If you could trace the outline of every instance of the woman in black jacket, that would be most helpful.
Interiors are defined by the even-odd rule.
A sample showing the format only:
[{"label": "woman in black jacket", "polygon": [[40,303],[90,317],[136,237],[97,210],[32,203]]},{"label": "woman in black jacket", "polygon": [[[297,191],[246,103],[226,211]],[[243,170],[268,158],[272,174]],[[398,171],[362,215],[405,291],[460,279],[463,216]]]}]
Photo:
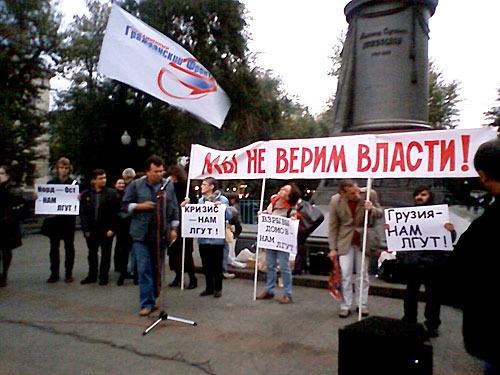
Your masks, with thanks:
[{"label": "woman in black jacket", "polygon": [[21,195],[19,190],[15,189],[11,183],[8,168],[0,165],[0,247],[2,271],[0,275],[0,287],[5,287],[7,284],[7,277],[12,258],[12,250],[22,245],[21,236],[21,229],[20,222],[24,216],[27,208],[24,200]]}]

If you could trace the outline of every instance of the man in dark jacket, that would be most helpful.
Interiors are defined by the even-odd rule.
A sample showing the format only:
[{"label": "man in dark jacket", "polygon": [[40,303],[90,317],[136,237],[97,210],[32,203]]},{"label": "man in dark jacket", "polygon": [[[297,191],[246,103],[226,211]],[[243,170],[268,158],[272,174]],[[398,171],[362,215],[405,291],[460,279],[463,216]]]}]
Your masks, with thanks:
[{"label": "man in dark jacket", "polygon": [[[397,254],[397,265],[407,282],[407,286],[404,299],[404,315],[403,320],[416,323],[417,319],[418,297],[420,288],[422,284],[425,286],[425,326],[430,337],[437,337],[440,323],[441,291],[443,271],[449,252],[440,250],[422,250],[420,251],[399,251]],[[412,195],[416,206],[426,206],[434,204],[434,195],[428,186],[421,186],[416,188]],[[456,232],[452,223],[446,223],[445,228],[451,232],[452,241],[456,240]]]},{"label": "man in dark jacket", "polygon": [[81,281],[81,284],[96,283],[98,274],[98,252],[100,246],[101,248],[101,262],[99,272],[99,285],[106,285],[109,280],[109,273],[111,257],[113,237],[116,231],[120,205],[118,195],[114,189],[106,187],[107,180],[105,171],[101,169],[97,169],[92,172],[91,183],[92,187],[81,194],[80,214],[82,227],[89,251],[88,256],[89,271],[87,277]]},{"label": "man in dark jacket", "polygon": [[463,335],[465,347],[470,354],[480,358],[487,363],[487,374],[498,374],[500,370],[500,322],[495,312],[498,304],[497,297],[499,284],[498,271],[500,260],[500,142],[496,140],[481,145],[474,158],[474,164],[483,185],[494,197],[494,202],[486,208],[484,214],[472,222],[468,229],[461,235],[450,258],[450,266],[453,277],[453,287],[459,296],[463,311]]},{"label": "man in dark jacket", "polygon": [[[73,282],[72,272],[74,264],[75,250],[74,244],[75,224],[75,216],[65,215],[53,215],[45,219],[42,228],[42,233],[50,238],[50,276],[47,280],[48,283],[54,283],[59,281],[60,253],[59,252],[60,241],[63,240],[65,252],[65,282],[69,283]],[[56,169],[57,177],[48,181],[48,184],[57,184],[74,185],[78,182],[70,177],[73,168],[69,160],[64,157],[60,157],[56,164]]]},{"label": "man in dark jacket", "polygon": [[166,246],[177,238],[177,228],[179,224],[179,210],[173,184],[170,180],[163,178],[164,170],[164,162],[160,157],[152,155],[146,162],[146,176],[133,181],[126,189],[122,202],[122,211],[132,214],[130,233],[133,239],[132,251],[136,260],[139,277],[140,305],[141,305],[140,316],[148,316],[156,307],[156,299],[159,295],[160,277],[158,270],[161,269],[161,264]]}]

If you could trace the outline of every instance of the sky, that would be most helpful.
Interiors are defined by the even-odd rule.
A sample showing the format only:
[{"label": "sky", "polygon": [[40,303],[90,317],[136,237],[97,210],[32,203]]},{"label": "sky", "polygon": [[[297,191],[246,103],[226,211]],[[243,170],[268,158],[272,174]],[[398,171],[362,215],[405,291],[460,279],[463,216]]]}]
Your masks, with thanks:
[{"label": "sky", "polygon": [[[242,0],[248,12],[247,21],[251,39],[248,45],[251,54],[255,54],[257,65],[263,69],[272,71],[274,76],[281,78],[284,90],[299,103],[309,107],[310,112],[316,115],[325,110],[327,101],[336,92],[336,79],[327,75],[332,65],[330,57],[338,38],[348,25],[343,12],[348,0],[311,0],[307,2],[300,0]],[[434,15],[430,20],[429,56],[443,73],[445,80],[449,82],[456,80],[460,83],[459,128],[475,128],[485,123],[484,112],[500,104],[496,101],[500,84],[500,58],[498,17],[500,10],[500,0],[481,0],[473,3],[465,0],[440,0]],[[60,0],[59,10],[64,14],[64,23],[70,22],[73,14],[80,14],[85,11],[85,0]],[[57,78],[53,80],[54,87],[61,87],[65,84]]]}]

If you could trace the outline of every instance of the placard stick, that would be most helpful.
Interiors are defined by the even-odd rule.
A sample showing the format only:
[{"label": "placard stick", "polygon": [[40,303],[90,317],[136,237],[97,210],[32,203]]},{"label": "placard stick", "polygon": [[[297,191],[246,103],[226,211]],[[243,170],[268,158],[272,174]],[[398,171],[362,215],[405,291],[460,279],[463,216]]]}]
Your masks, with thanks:
[{"label": "placard stick", "polygon": [[[183,235],[182,242],[182,256],[181,263],[182,261],[181,268],[181,290],[184,290],[184,275],[185,269],[184,265],[185,261],[185,247],[186,241],[184,236]],[[189,196],[190,184],[190,179],[188,176],[186,191],[186,198],[190,197]],[[181,233],[182,229],[181,227],[179,233]],[[180,215],[182,215],[182,212],[180,212]]]},{"label": "placard stick", "polygon": [[[253,299],[255,302],[256,298],[257,289],[258,273],[258,263],[259,253],[259,249],[257,246],[256,250],[255,263],[254,280],[254,284]],[[264,177],[262,184],[261,197],[260,202],[259,211],[260,213],[263,209],[264,196],[265,190],[266,180]]]},{"label": "placard stick", "polygon": [[[369,214],[369,210],[365,208],[364,223],[363,235],[362,242],[362,257],[361,270],[359,270],[361,275],[360,284],[359,302],[358,321],[360,321],[362,316],[362,301],[364,281],[364,275],[365,259],[367,239],[368,219]],[[370,197],[372,181],[371,177],[367,179],[366,200],[370,202]]]}]

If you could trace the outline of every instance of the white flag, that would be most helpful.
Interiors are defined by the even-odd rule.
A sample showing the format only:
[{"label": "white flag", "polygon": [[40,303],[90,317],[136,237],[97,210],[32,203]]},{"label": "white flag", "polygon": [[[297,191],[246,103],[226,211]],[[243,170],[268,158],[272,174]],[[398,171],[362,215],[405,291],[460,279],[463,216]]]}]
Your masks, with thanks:
[{"label": "white flag", "polygon": [[218,84],[208,70],[201,65],[196,58],[183,48],[167,37],[125,11],[115,4],[113,4],[105,34],[101,51],[98,68],[99,73],[130,85],[170,104],[186,110],[216,127],[221,128],[230,106],[230,101],[226,94]]}]

